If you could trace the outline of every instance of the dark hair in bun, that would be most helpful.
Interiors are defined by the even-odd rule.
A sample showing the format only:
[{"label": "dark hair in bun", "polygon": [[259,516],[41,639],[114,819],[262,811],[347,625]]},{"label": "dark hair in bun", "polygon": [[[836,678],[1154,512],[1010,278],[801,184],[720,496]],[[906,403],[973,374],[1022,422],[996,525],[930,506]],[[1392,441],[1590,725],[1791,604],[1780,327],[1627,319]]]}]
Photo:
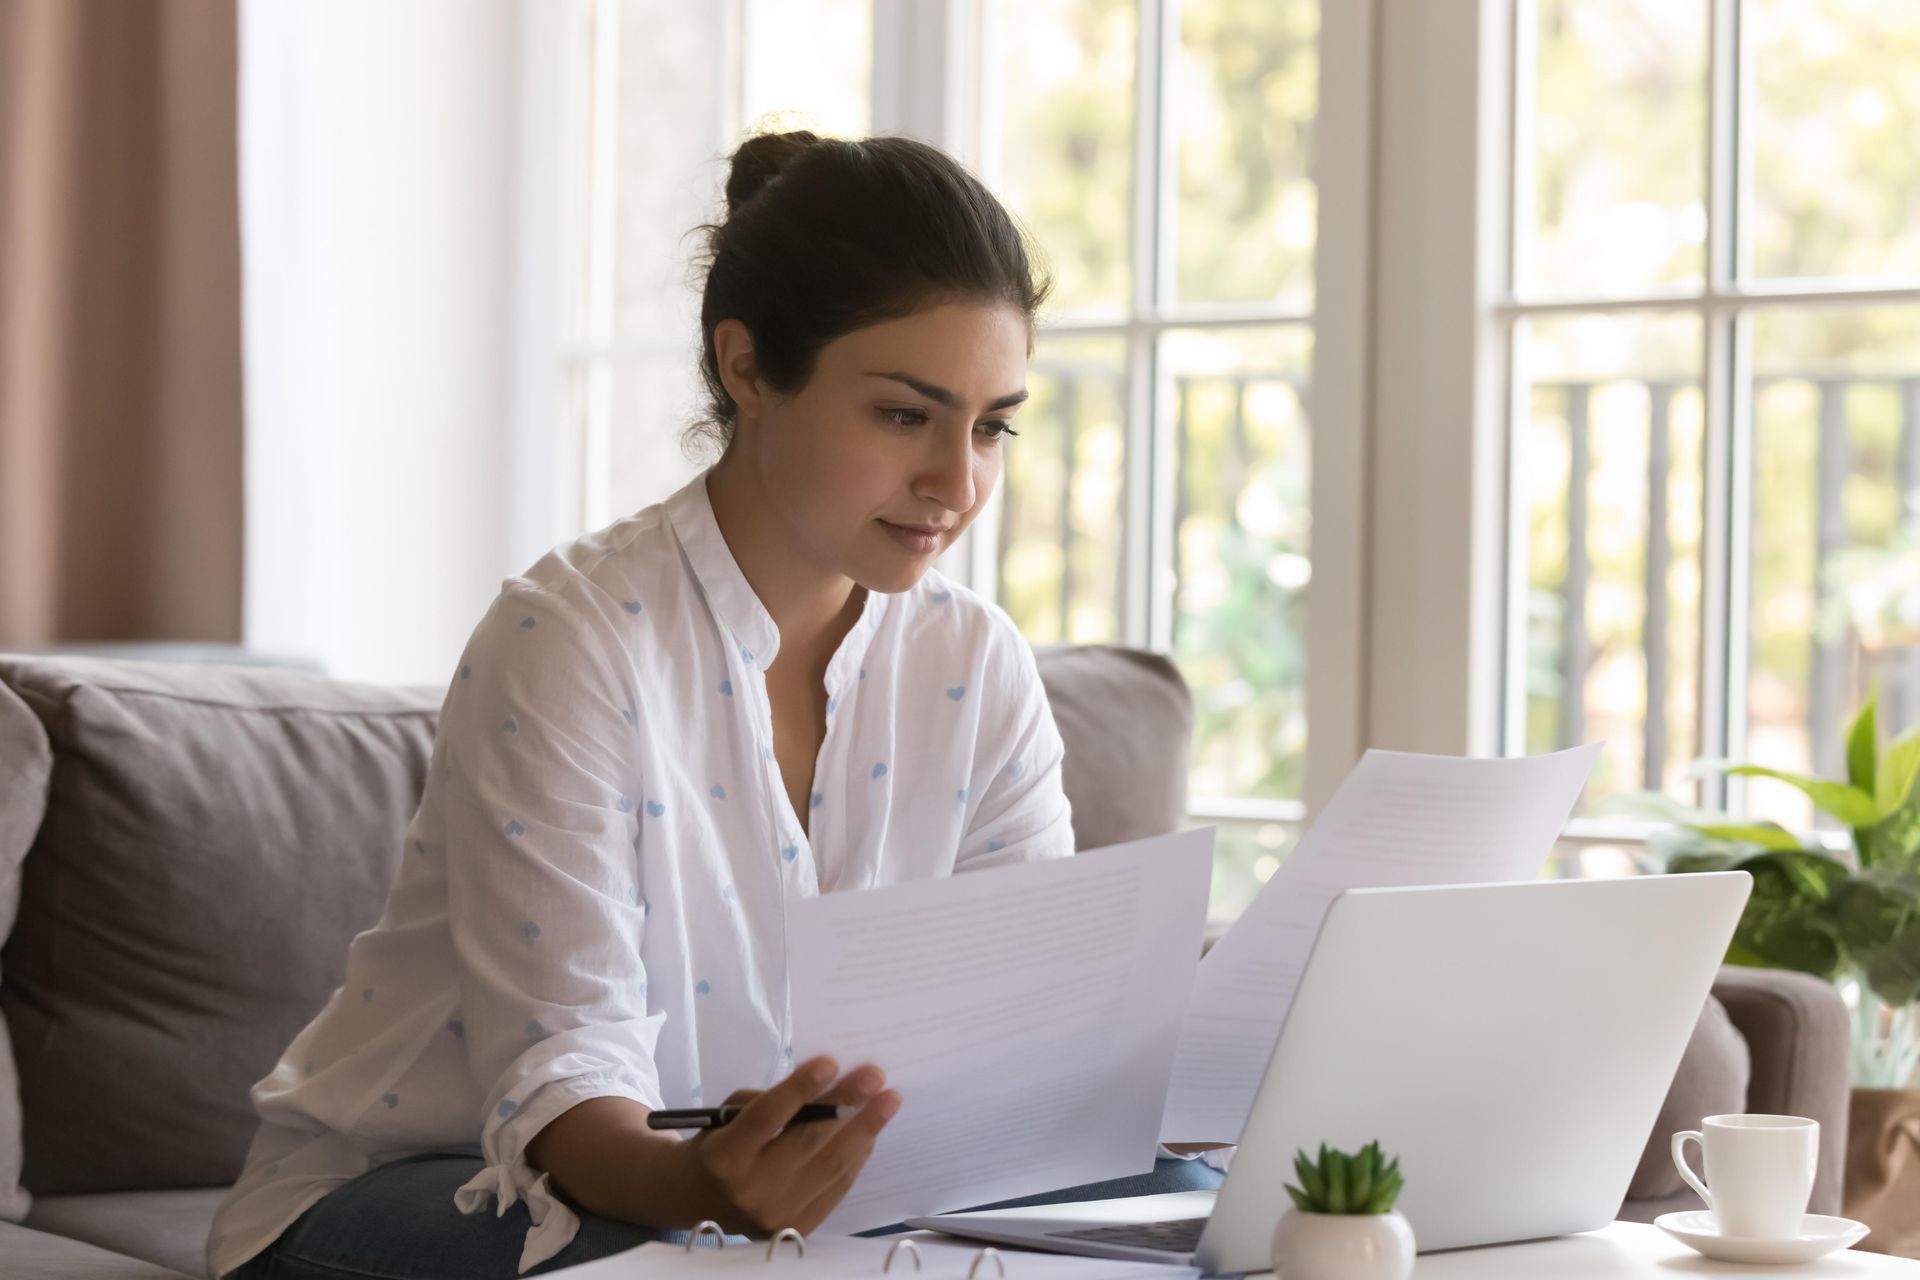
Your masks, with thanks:
[{"label": "dark hair in bun", "polygon": [[701,370],[707,395],[704,418],[693,430],[730,445],[738,411],[719,376],[713,333],[723,319],[738,319],[751,333],[760,374],[775,390],[791,395],[806,384],[822,347],[848,332],[911,313],[931,301],[959,298],[1004,302],[1022,312],[1030,327],[1052,284],[1031,260],[1023,235],[1009,213],[974,175],[940,149],[908,137],[887,136],[845,141],[798,131],[751,136],[735,150],[725,188],[727,215],[723,222],[701,228],[705,235]]}]

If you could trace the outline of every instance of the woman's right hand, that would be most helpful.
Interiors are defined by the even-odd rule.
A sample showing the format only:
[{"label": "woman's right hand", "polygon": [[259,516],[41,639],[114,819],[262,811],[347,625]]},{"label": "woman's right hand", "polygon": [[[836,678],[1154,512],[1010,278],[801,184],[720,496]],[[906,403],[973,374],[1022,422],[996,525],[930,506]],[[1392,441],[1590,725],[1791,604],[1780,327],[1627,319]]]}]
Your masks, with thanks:
[{"label": "woman's right hand", "polygon": [[[838,1069],[833,1059],[822,1057],[807,1061],[765,1091],[738,1091],[726,1100],[745,1109],[727,1126],[703,1131],[685,1143],[684,1155],[716,1211],[709,1215],[730,1233],[765,1236],[788,1226],[808,1235],[832,1212],[864,1167],[879,1132],[899,1109],[900,1095],[884,1088],[885,1077],[878,1067],[866,1065],[835,1082]],[[846,1119],[788,1124],[801,1106],[811,1102],[861,1106],[858,1114]]]}]

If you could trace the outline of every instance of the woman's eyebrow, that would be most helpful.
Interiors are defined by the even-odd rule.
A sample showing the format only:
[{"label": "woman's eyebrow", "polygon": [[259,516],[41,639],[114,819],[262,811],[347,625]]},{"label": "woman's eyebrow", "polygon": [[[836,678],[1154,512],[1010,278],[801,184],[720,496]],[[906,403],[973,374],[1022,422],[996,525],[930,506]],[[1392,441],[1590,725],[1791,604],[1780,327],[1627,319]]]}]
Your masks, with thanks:
[{"label": "woman's eyebrow", "polygon": [[[920,394],[950,409],[959,407],[959,398],[954,392],[901,372],[871,372],[866,375],[896,381],[908,386]],[[1023,389],[997,398],[986,406],[986,412],[1012,407],[1025,401],[1029,396],[1028,389]]]}]

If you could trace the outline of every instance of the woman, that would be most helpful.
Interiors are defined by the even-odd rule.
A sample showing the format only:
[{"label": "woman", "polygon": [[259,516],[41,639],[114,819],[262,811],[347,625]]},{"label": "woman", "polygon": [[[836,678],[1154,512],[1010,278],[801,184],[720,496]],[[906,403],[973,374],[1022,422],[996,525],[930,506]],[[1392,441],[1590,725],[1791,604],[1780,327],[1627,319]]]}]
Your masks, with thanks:
[{"label": "woman", "polygon": [[[837,142],[793,132],[750,138],[733,157],[724,223],[709,228],[700,360],[721,461],[669,500],[556,549],[503,589],[470,638],[444,702],[423,797],[383,917],[351,945],[344,984],[252,1094],[263,1123],[208,1239],[209,1272],[216,1277],[502,1277],[571,1266],[713,1218],[730,1231],[811,1230],[851,1187],[879,1132],[902,1104],[876,1066],[792,1061],[784,946],[785,904],[805,897],[1072,853],[1059,740],[1028,649],[1003,613],[933,573],[931,562],[967,529],[999,478],[1043,296],[1014,223],[980,183],[937,149],[899,137]],[[647,1112],[733,1097],[749,1103],[739,1122],[689,1139],[645,1128]],[[851,1119],[784,1126],[798,1105],[815,1099],[858,1107]],[[1200,1169],[1156,1189],[1212,1183]]]}]

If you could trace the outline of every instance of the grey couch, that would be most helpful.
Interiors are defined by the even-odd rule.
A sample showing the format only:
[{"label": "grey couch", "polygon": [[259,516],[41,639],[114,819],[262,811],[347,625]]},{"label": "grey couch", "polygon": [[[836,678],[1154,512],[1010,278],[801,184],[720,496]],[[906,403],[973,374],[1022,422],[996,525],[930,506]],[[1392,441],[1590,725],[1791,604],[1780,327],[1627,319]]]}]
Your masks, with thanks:
[{"label": "grey couch", "polygon": [[[376,919],[422,784],[442,689],[370,687],[269,667],[0,654],[0,1143],[0,1276],[110,1280],[203,1275],[202,1248],[211,1214],[240,1164],[254,1125],[247,1091],[341,980],[347,940]],[[1846,1102],[1844,1009],[1828,987],[1794,975],[1726,970],[1706,1010],[1621,1213],[1638,1219],[1690,1201],[1666,1160],[1664,1134],[1714,1112],[1752,1109],[1811,1115],[1824,1122],[1825,1149],[1813,1209],[1837,1212]],[[1181,821],[1191,710],[1185,686],[1164,659],[1118,648],[1045,650],[1039,662],[1068,750],[1066,778],[1081,848],[1170,829]]]}]

